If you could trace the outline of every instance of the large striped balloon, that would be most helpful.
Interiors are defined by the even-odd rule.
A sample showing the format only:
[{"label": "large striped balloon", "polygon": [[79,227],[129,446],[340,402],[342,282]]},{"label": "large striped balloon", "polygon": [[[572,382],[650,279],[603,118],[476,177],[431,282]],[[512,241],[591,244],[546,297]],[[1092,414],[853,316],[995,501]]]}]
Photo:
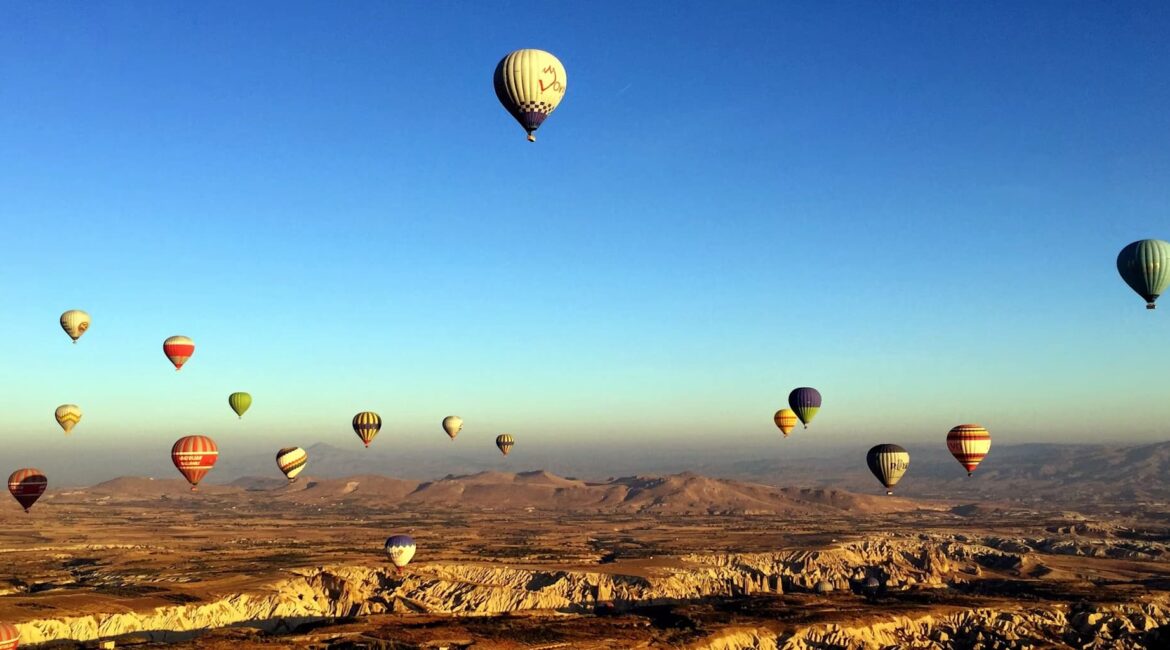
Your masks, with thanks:
[{"label": "large striped balloon", "polygon": [[513,437],[509,434],[502,434],[496,437],[496,445],[505,456],[508,455],[515,442]]},{"label": "large striped balloon", "polygon": [[790,409],[781,409],[774,414],[774,422],[778,428],[782,431],[784,437],[788,437],[789,433],[793,430],[798,420],[795,412]]},{"label": "large striped balloon", "polygon": [[561,62],[552,54],[538,49],[522,49],[510,53],[499,62],[495,71],[493,81],[497,97],[506,110],[514,117],[527,132],[529,141],[536,142],[535,132],[560,103],[566,91],[567,75]]},{"label": "large striped balloon", "polygon": [[442,427],[451,440],[453,441],[461,430],[463,426],[463,420],[457,416],[446,416],[442,422]]},{"label": "large striped balloon", "polygon": [[182,437],[173,446],[171,454],[172,460],[178,470],[192,486],[190,490],[195,491],[199,483],[214,466],[218,458],[218,449],[216,444],[211,438],[200,435]]},{"label": "large striped balloon", "polygon": [[353,419],[352,425],[355,432],[367,448],[378,433],[382,425],[382,421],[380,417],[377,413],[367,411],[356,414]]},{"label": "large striped balloon", "polygon": [[75,344],[90,326],[90,315],[84,311],[75,309],[64,312],[60,317],[60,324],[63,329],[70,337]]},{"label": "large striped balloon", "polygon": [[1124,281],[1147,302],[1147,309],[1155,309],[1155,301],[1170,285],[1170,243],[1162,240],[1148,239],[1134,242],[1123,248],[1117,259],[1117,268]]},{"label": "large striped balloon", "polygon": [[416,550],[416,546],[414,541],[409,535],[393,535],[388,538],[385,543],[385,552],[400,574],[403,568],[410,562],[414,555]]},{"label": "large striped balloon", "polygon": [[236,414],[242,419],[242,415],[249,409],[252,403],[252,398],[250,394],[245,392],[234,392],[228,396],[229,405]]},{"label": "large striped balloon", "polygon": [[15,650],[19,647],[20,633],[16,627],[10,624],[4,623],[0,623],[0,650]]},{"label": "large striped balloon", "polygon": [[793,390],[789,396],[789,405],[806,429],[821,407],[822,399],[821,394],[815,388],[807,387],[801,387]]},{"label": "large striped balloon", "polygon": [[897,484],[908,468],[909,462],[909,453],[903,448],[894,444],[880,444],[870,449],[867,455],[867,463],[871,471],[887,489],[887,495],[893,495],[893,487]]},{"label": "large striped balloon", "polygon": [[276,460],[278,467],[290,482],[294,482],[299,474],[303,470],[307,463],[307,452],[299,447],[289,447],[280,449],[277,453]]},{"label": "large striped balloon", "polygon": [[46,490],[47,486],[47,478],[40,470],[33,468],[23,468],[12,473],[9,478],[8,487],[11,494],[27,512]]},{"label": "large striped balloon", "polygon": [[965,467],[969,477],[989,451],[991,439],[988,431],[983,427],[977,424],[964,424],[953,427],[947,434],[947,445],[949,450],[959,463]]},{"label": "large striped balloon", "polygon": [[55,411],[55,418],[57,422],[67,434],[78,424],[83,415],[82,410],[77,405],[71,404],[62,404]]},{"label": "large striped balloon", "polygon": [[176,371],[182,370],[181,368],[193,354],[194,350],[194,345],[193,340],[185,336],[171,336],[164,341],[163,347],[164,353],[170,361],[174,364]]}]

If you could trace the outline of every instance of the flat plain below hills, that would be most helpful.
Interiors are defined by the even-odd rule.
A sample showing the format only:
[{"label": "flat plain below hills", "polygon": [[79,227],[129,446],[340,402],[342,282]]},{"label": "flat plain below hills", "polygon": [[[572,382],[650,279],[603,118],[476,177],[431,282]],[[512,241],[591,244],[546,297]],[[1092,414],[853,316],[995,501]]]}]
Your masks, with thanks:
[{"label": "flat plain below hills", "polygon": [[[1080,512],[1071,503],[894,498],[821,488],[782,488],[690,474],[625,477],[591,483],[538,471],[517,473],[488,472],[419,482],[379,476],[285,480],[251,476],[191,492],[183,480],[124,477],[86,488],[51,490],[27,515],[12,501],[0,510],[0,620],[19,625],[26,643],[79,648],[103,638],[121,646],[207,648],[643,648],[846,648],[917,644],[921,647],[1152,647],[1170,628],[1170,529],[1142,513]],[[417,556],[401,575],[389,566],[380,548],[387,535],[409,533],[420,544]]]}]

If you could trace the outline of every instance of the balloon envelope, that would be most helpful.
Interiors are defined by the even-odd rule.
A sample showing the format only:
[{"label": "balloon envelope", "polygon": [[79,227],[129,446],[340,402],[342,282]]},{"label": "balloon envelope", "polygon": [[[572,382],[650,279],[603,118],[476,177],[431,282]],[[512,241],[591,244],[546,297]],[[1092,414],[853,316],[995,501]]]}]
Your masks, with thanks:
[{"label": "balloon envelope", "polygon": [[214,466],[218,458],[218,449],[216,444],[211,438],[200,435],[182,437],[173,445],[171,455],[174,465],[192,486],[192,491],[196,490],[198,484]]},{"label": "balloon envelope", "polygon": [[19,647],[20,633],[16,627],[7,623],[0,623],[0,650],[15,650]]},{"label": "balloon envelope", "polygon": [[367,449],[379,431],[382,425],[381,417],[376,413],[367,411],[356,414],[353,419],[352,424],[354,430],[356,434],[362,441]]},{"label": "balloon envelope", "polygon": [[288,447],[278,450],[276,457],[276,462],[280,470],[286,477],[291,482],[295,481],[298,476],[307,464],[307,452],[298,447]]},{"label": "balloon envelope", "polygon": [[1170,285],[1170,243],[1162,240],[1147,239],[1134,242],[1123,248],[1117,259],[1117,268],[1124,281],[1140,296],[1147,301],[1147,309],[1154,309],[1156,300]]},{"label": "balloon envelope", "polygon": [[57,422],[68,435],[78,423],[83,415],[81,408],[76,405],[72,404],[64,404],[56,408],[54,416]]},{"label": "balloon envelope", "polygon": [[793,390],[789,396],[789,406],[806,428],[818,412],[822,402],[821,394],[815,388],[807,387],[801,387]]},{"label": "balloon envelope", "polygon": [[953,427],[948,433],[947,438],[948,449],[958,462],[965,467],[969,477],[989,451],[991,440],[989,432],[983,427],[977,424],[964,424]]},{"label": "balloon envelope", "polygon": [[8,485],[9,490],[12,495],[24,509],[26,513],[47,489],[47,478],[40,470],[33,468],[23,468],[12,473],[9,478]]},{"label": "balloon envelope", "polygon": [[798,420],[795,412],[790,409],[781,409],[774,414],[774,421],[776,425],[782,432],[785,438],[793,430]]},{"label": "balloon envelope", "polygon": [[887,489],[887,495],[892,494],[892,488],[897,484],[908,468],[909,460],[909,453],[903,448],[894,444],[880,444],[870,449],[867,455],[867,463],[871,471]]},{"label": "balloon envelope", "polygon": [[414,541],[409,535],[393,535],[388,538],[385,543],[385,552],[400,573],[405,566],[410,562],[414,555],[416,550],[416,546]]},{"label": "balloon envelope", "polygon": [[249,409],[252,403],[252,398],[250,394],[245,392],[233,392],[228,398],[229,405],[236,414],[242,419],[242,415]]},{"label": "balloon envelope", "polygon": [[561,62],[551,53],[536,49],[521,49],[508,54],[498,64],[493,77],[494,88],[498,99],[504,107],[520,124],[527,131],[529,141],[535,142],[535,132],[545,120],[556,108],[564,97],[567,80],[567,75]]},{"label": "balloon envelope", "polygon": [[448,416],[442,420],[442,426],[447,435],[453,440],[454,440],[463,427],[463,420],[457,416]]},{"label": "balloon envelope", "polygon": [[90,317],[88,313],[84,311],[75,309],[64,312],[60,317],[59,321],[62,328],[70,337],[75,344],[90,326]]},{"label": "balloon envelope", "polygon": [[507,455],[514,444],[514,438],[509,434],[502,434],[496,437],[496,445],[505,456]]},{"label": "balloon envelope", "polygon": [[185,336],[171,336],[164,341],[163,348],[165,354],[175,367],[176,371],[182,370],[181,368],[193,354],[194,350],[194,345],[193,340]]}]

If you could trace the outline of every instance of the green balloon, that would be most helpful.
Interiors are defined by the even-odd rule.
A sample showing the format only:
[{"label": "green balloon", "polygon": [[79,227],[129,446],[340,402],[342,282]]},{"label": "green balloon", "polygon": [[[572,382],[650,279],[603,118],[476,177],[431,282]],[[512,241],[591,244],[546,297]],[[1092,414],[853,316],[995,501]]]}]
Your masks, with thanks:
[{"label": "green balloon", "polygon": [[237,414],[241,419],[244,412],[248,410],[252,403],[252,399],[251,395],[245,392],[235,392],[228,396],[228,402],[230,406]]},{"label": "green balloon", "polygon": [[1170,243],[1160,240],[1148,239],[1134,242],[1126,246],[1119,254],[1117,260],[1117,267],[1121,276],[1129,286],[1147,302],[1147,309],[1154,309],[1156,299],[1170,287]]}]

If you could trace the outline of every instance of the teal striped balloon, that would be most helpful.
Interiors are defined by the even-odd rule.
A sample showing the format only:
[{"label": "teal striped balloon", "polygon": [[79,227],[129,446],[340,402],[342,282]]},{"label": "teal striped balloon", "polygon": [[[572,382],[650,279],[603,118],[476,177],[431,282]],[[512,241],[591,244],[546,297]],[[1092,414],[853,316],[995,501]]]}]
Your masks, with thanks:
[{"label": "teal striped balloon", "polygon": [[1156,300],[1170,285],[1170,243],[1162,240],[1148,239],[1134,242],[1122,249],[1117,258],[1117,267],[1121,276],[1129,286],[1147,302],[1147,309],[1154,309]]}]

